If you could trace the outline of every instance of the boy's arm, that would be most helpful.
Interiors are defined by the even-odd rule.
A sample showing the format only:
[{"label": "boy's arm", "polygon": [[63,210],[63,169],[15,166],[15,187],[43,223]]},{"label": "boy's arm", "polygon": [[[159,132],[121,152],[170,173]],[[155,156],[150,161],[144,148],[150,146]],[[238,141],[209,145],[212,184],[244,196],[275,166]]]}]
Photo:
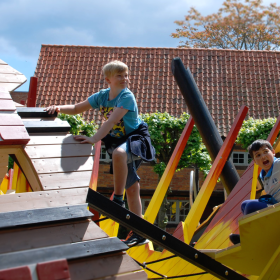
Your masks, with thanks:
[{"label": "boy's arm", "polygon": [[121,120],[128,111],[127,109],[119,108],[115,108],[113,113],[111,115],[108,120],[104,122],[95,135],[91,137],[83,136],[85,135],[80,135],[74,136],[75,141],[76,140],[80,140],[82,144],[83,143],[89,143],[93,144],[97,142],[106,136],[110,131],[113,127],[115,125]]},{"label": "boy's arm", "polygon": [[63,113],[71,115],[79,114],[92,108],[88,100],[85,100],[85,101],[72,105],[62,105],[56,106],[58,105],[52,105],[48,107],[45,109],[49,114],[53,114],[54,112]]}]

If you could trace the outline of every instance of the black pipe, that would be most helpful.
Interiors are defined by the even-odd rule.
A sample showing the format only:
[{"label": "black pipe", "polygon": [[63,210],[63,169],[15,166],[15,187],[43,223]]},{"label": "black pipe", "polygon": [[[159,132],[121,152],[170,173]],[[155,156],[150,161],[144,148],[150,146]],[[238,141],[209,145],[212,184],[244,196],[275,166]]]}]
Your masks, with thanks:
[{"label": "black pipe", "polygon": [[[188,107],[189,111],[195,122],[195,124],[199,131],[205,145],[209,153],[212,160],[214,161],[223,143],[222,139],[209,112],[201,94],[189,69],[185,68],[180,58],[174,58],[172,61],[172,72],[183,96]],[[240,178],[233,163],[227,160],[220,177],[223,184],[228,194],[232,190],[239,180]]]}]

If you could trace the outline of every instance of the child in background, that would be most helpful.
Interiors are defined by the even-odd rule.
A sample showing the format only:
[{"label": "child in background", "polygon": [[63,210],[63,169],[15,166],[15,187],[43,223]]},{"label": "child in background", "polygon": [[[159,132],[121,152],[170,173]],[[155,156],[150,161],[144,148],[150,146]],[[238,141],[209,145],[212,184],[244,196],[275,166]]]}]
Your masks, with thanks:
[{"label": "child in background", "polygon": [[[262,168],[260,176],[266,195],[261,196],[259,199],[251,200],[246,200],[242,202],[241,206],[242,214],[246,215],[259,210],[267,207],[276,203],[280,202],[280,159],[275,157],[275,152],[269,141],[264,140],[260,139],[255,141],[248,147],[248,151],[250,155],[253,159],[256,164]],[[234,245],[240,243],[240,234],[231,234],[230,239]]]},{"label": "child in background", "polygon": [[[81,141],[81,143],[96,143],[101,139],[104,143],[107,151],[112,157],[112,167],[114,182],[114,196],[113,201],[124,207],[123,194],[125,188],[129,209],[142,218],[142,208],[140,196],[140,177],[135,172],[143,160],[148,162],[154,160],[155,156],[155,151],[153,146],[152,146],[147,124],[142,121],[138,115],[138,109],[134,95],[127,87],[129,82],[128,71],[127,65],[119,61],[114,61],[107,64],[103,67],[103,73],[106,81],[109,85],[109,88],[103,89],[92,95],[86,100],[80,103],[73,105],[53,105],[45,109],[50,113],[59,112],[72,115],[81,113],[92,108],[100,111],[106,120],[102,125],[94,136],[90,137],[82,135],[74,136],[75,140]],[[147,243],[148,240],[134,233],[124,242],[129,246]]]}]

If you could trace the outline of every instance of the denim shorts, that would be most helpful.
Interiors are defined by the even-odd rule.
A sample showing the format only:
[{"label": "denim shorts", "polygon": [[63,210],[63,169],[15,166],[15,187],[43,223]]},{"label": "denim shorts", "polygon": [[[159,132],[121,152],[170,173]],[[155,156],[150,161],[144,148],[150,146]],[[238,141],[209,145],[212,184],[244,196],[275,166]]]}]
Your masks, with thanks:
[{"label": "denim shorts", "polygon": [[127,189],[133,185],[136,181],[140,182],[140,178],[137,174],[137,170],[135,162],[141,160],[141,158],[131,153],[129,146],[129,142],[127,140],[126,142],[119,146],[117,147],[123,149],[127,154],[127,160],[128,172],[125,189]]}]

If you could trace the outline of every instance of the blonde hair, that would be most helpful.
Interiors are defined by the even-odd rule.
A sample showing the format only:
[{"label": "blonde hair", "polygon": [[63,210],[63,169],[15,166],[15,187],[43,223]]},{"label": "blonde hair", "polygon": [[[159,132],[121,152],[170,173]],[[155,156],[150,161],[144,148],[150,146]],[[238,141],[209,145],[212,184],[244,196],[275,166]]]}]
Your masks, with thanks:
[{"label": "blonde hair", "polygon": [[110,62],[105,65],[102,70],[105,77],[109,77],[108,78],[117,73],[121,73],[125,71],[128,71],[128,66],[124,63],[120,61],[116,60],[111,62]]}]

